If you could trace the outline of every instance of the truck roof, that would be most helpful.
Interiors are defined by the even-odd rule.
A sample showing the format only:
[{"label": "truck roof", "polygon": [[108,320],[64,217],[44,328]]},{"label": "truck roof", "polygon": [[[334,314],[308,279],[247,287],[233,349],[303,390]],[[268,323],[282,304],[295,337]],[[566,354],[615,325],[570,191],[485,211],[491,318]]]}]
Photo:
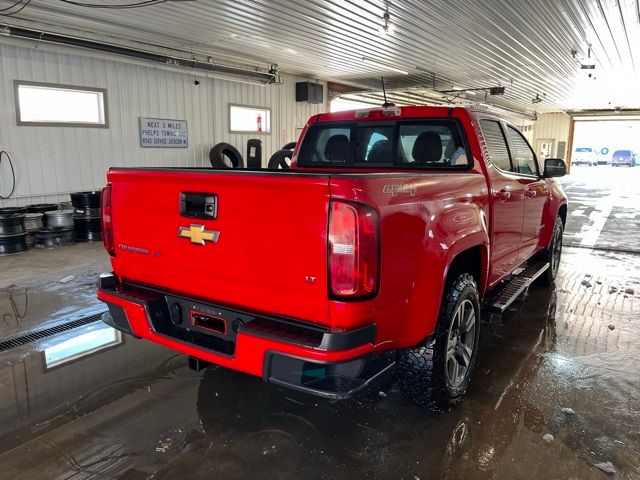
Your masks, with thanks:
[{"label": "truck roof", "polygon": [[370,108],[367,108],[329,113],[324,113],[317,115],[316,121],[321,122],[344,121],[352,121],[355,119],[364,119],[368,117],[357,117],[372,111],[387,112],[387,114],[368,119],[387,119],[433,117],[447,117],[453,115],[454,111],[479,112],[492,115],[497,116],[495,113],[483,110],[457,106],[397,106],[385,107],[372,105]]}]

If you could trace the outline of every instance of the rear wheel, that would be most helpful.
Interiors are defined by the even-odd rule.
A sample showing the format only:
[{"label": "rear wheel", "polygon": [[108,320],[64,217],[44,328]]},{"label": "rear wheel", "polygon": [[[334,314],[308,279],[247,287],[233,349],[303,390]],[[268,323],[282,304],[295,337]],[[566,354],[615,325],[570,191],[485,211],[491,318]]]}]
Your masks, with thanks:
[{"label": "rear wheel", "polygon": [[401,351],[398,360],[399,385],[404,397],[421,406],[446,410],[456,404],[466,391],[474,365],[479,341],[480,315],[478,290],[472,275],[462,274],[451,283],[444,297],[434,337],[421,345]]}]

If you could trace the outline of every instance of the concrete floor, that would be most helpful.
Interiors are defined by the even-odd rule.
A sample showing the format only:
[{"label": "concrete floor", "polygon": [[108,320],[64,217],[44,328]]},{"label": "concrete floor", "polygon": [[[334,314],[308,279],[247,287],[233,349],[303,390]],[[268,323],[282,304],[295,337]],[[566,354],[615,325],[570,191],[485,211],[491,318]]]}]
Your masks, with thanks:
[{"label": "concrete floor", "polygon": [[0,338],[31,330],[39,326],[49,327],[104,310],[104,306],[97,301],[95,295],[96,278],[101,273],[110,270],[109,261],[101,243],[80,243],[75,245],[52,250],[33,249],[28,252],[0,257]]},{"label": "concrete floor", "polygon": [[[187,370],[185,358],[161,347],[125,336],[112,338],[113,332],[97,323],[0,353],[0,479],[101,478],[139,479],[146,478],[284,478],[529,479],[604,479],[608,476],[593,465],[610,460],[619,479],[640,479],[640,372],[640,256],[571,247],[566,248],[555,288],[532,287],[500,320],[485,324],[475,373],[466,398],[456,410],[436,415],[404,402],[392,381],[367,396],[345,402],[333,403],[277,389],[257,379],[216,367],[197,374]],[[94,312],[101,307],[92,297],[96,273],[107,269],[107,259],[99,245],[84,244],[51,252],[36,251],[0,259],[0,307],[2,336]],[[640,169],[622,170],[596,166],[591,172],[584,167],[563,181],[573,201],[566,241],[587,246],[635,247],[640,231],[635,220],[628,222],[624,236],[610,232],[610,226],[618,227],[617,207],[634,207],[640,194],[624,199],[627,176]],[[598,194],[612,205],[609,212],[588,196],[589,177],[608,169],[610,179]],[[72,345],[77,356],[56,365],[56,355]],[[109,342],[101,349],[94,343],[103,337]],[[550,444],[542,439],[548,432],[555,437]],[[66,284],[58,281],[71,274],[76,276]],[[576,414],[563,413],[562,408],[572,408]]]},{"label": "concrete floor", "polygon": [[571,175],[561,179],[561,183],[570,200],[568,220],[565,231],[565,244],[601,248],[622,249],[640,253],[640,167],[613,167],[608,165],[595,167],[579,166],[572,166]]}]

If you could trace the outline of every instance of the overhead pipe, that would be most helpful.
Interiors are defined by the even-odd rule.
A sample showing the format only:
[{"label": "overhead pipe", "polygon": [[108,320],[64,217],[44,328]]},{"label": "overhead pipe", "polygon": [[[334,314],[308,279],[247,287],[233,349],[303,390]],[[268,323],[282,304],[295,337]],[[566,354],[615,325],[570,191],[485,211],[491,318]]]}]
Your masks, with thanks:
[{"label": "overhead pipe", "polygon": [[276,73],[265,73],[241,68],[198,61],[194,59],[188,59],[152,53],[125,47],[118,46],[35,30],[15,27],[11,26],[3,31],[4,35],[15,38],[32,40],[60,45],[87,49],[95,51],[117,55],[164,65],[168,65],[193,70],[249,78],[265,85],[282,83],[281,77]]}]

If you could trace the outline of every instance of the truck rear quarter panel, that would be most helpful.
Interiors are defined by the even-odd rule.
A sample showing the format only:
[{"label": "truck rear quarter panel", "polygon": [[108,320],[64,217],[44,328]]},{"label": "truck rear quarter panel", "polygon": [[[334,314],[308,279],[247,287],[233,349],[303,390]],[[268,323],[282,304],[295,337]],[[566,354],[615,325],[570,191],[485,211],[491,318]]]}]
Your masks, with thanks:
[{"label": "truck rear quarter panel", "polygon": [[330,315],[332,327],[353,327],[354,318],[362,324],[375,322],[378,328],[379,349],[399,348],[417,344],[435,329],[448,267],[455,256],[470,247],[481,245],[484,250],[488,249],[488,201],[486,180],[476,160],[474,168],[468,172],[359,174],[342,175],[331,177],[331,199],[343,199],[375,206],[380,217],[381,280],[379,294],[373,300],[358,302],[330,301]]}]

